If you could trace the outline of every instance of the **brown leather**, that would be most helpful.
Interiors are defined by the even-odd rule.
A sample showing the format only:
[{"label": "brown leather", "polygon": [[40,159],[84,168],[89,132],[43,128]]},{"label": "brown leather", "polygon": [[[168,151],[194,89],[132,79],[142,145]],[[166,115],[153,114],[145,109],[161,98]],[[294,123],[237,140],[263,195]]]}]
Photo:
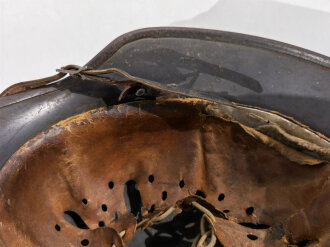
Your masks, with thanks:
[{"label": "brown leather", "polygon": [[[78,115],[57,124],[28,142],[11,157],[0,173],[0,246],[83,246],[88,239],[88,246],[123,246],[119,234],[125,230],[123,241],[127,243],[131,239],[136,227],[136,218],[127,209],[124,198],[125,183],[134,180],[141,194],[143,218],[150,218],[149,209],[155,204],[155,212],[162,212],[172,206],[183,210],[190,207],[193,201],[197,201],[212,212],[216,220],[213,226],[217,237],[224,246],[284,246],[305,242],[314,246],[330,246],[330,199],[328,147],[328,139],[319,135],[298,124],[294,129],[302,128],[307,137],[297,135],[279,124],[283,135],[276,139],[277,135],[258,128],[260,124],[250,125],[249,114],[240,120],[234,113],[228,114],[220,104],[197,99],[164,99],[115,106],[108,109],[102,108]],[[67,222],[64,218],[65,211],[73,211],[79,214],[89,229],[81,229]],[[299,152],[304,144],[318,155],[309,156],[309,152]],[[207,198],[195,197],[196,191],[202,191]],[[257,226],[262,224],[264,229],[253,229],[248,226]],[[286,141],[300,139],[299,143]],[[98,226],[103,220],[105,227]]]},{"label": "brown leather", "polygon": [[[84,80],[89,81],[99,81],[110,84],[115,85],[120,85],[127,89],[133,84],[138,83],[145,85],[151,88],[158,89],[163,91],[172,92],[171,87],[176,87],[176,85],[167,85],[170,89],[162,87],[156,82],[152,82],[146,79],[143,79],[132,75],[122,70],[117,68],[97,69],[92,69],[86,66],[72,65],[67,65],[56,70],[58,73],[52,76],[34,80],[21,82],[12,85],[0,93],[0,97],[8,96],[23,92],[27,90],[41,87],[49,84],[61,79],[62,78],[67,75],[78,77]],[[109,78],[101,76],[107,74],[117,74],[127,79],[127,81],[115,81]],[[119,100],[121,99],[126,90],[123,90],[122,95],[120,95]]]}]

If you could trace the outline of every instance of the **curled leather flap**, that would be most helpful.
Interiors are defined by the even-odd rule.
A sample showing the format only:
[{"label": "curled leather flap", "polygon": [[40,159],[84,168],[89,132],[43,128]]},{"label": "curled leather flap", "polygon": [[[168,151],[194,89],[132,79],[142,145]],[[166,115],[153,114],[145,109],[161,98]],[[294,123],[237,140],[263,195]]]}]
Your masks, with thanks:
[{"label": "curled leather flap", "polygon": [[209,105],[206,110],[208,114],[220,117],[228,121],[235,122],[241,125],[244,130],[251,135],[260,140],[264,143],[274,148],[289,159],[300,164],[305,164],[314,165],[330,161],[330,143],[328,138],[311,130],[306,126],[294,120],[275,112],[272,112],[245,106],[220,104],[215,105]]}]

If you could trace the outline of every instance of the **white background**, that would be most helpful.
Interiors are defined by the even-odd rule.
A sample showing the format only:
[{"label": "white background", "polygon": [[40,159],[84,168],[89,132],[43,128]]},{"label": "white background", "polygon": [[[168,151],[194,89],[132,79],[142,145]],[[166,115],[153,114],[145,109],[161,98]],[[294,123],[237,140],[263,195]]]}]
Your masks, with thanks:
[{"label": "white background", "polygon": [[183,26],[207,28],[245,33],[273,39],[296,45],[330,56],[330,0],[118,0],[0,0],[0,92],[11,84],[21,81],[34,79],[55,74],[55,69],[68,64],[74,64],[83,65],[95,55],[111,41],[120,35],[138,28],[157,26]]}]

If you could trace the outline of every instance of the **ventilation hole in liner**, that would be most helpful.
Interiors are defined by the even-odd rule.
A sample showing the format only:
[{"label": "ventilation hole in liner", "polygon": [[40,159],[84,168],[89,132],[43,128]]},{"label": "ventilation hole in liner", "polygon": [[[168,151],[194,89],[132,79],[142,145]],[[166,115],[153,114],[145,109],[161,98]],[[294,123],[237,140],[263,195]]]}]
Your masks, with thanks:
[{"label": "ventilation hole in liner", "polygon": [[195,195],[199,196],[203,198],[206,198],[206,196],[204,192],[200,190],[197,190],[195,194]]},{"label": "ventilation hole in liner", "polygon": [[248,234],[247,237],[251,240],[256,240],[259,238],[257,236],[250,234]]},{"label": "ventilation hole in liner", "polygon": [[185,184],[184,181],[185,180],[181,180],[179,183],[180,188],[183,188]]},{"label": "ventilation hole in liner", "polygon": [[148,211],[148,213],[153,213],[155,209],[155,204],[153,204]]},{"label": "ventilation hole in liner", "polygon": [[134,180],[130,180],[125,183],[125,188],[124,193],[125,203],[128,211],[129,211],[136,216],[139,214],[141,215],[141,211],[142,203],[141,196],[135,181]]},{"label": "ventilation hole in liner", "polygon": [[167,198],[167,193],[168,192],[164,191],[162,193],[162,200],[166,200]]},{"label": "ventilation hole in liner", "polygon": [[108,184],[109,188],[112,189],[114,188],[114,182],[112,181],[111,180]]},{"label": "ventilation hole in liner", "polygon": [[56,223],[55,228],[58,232],[59,231],[61,230],[61,227],[57,224]]},{"label": "ventilation hole in liner", "polygon": [[82,229],[89,229],[89,228],[80,216],[80,215],[73,211],[65,211],[64,214],[64,219],[70,224]]},{"label": "ventilation hole in liner", "polygon": [[252,207],[250,207],[246,209],[246,214],[248,215],[252,215],[254,210],[254,208]]},{"label": "ventilation hole in liner", "polygon": [[82,201],[82,203],[86,205],[88,203],[87,199],[83,198]]},{"label": "ventilation hole in liner", "polygon": [[99,227],[104,227],[105,225],[106,224],[102,221],[101,221],[98,223]]},{"label": "ventilation hole in liner", "polygon": [[89,244],[89,240],[87,239],[85,239],[81,241],[81,245],[84,246],[88,246]]},{"label": "ventilation hole in liner", "polygon": [[107,205],[106,204],[102,204],[101,209],[102,207],[102,211],[106,212],[107,210]]},{"label": "ventilation hole in liner", "polygon": [[220,195],[219,193],[218,200],[219,201],[220,201],[224,200],[225,196],[222,192]]},{"label": "ventilation hole in liner", "polygon": [[153,183],[154,179],[154,176],[153,175],[149,175],[148,179],[150,183]]}]

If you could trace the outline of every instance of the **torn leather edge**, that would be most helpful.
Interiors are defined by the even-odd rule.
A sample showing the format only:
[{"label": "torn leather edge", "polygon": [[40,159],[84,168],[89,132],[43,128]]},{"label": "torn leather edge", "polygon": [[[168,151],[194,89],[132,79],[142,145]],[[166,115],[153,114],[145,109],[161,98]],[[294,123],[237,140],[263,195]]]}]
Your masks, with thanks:
[{"label": "torn leather edge", "polygon": [[[262,117],[257,115],[251,115],[250,109],[256,109],[252,108],[232,105],[233,106],[219,104],[206,106],[206,111],[209,115],[218,117],[224,120],[238,124],[245,132],[272,148],[276,150],[282,155],[292,161],[304,165],[317,165],[330,162],[330,143],[327,138],[311,130],[297,121],[291,121],[291,119],[286,118],[273,112],[265,111],[258,109],[263,115]],[[285,122],[279,123],[270,120],[275,118],[280,121],[284,119],[294,126],[286,126]],[[224,110],[225,107],[230,108],[231,112]],[[241,117],[245,118],[245,121],[239,121],[240,116]],[[235,116],[235,110],[239,113]]]}]

